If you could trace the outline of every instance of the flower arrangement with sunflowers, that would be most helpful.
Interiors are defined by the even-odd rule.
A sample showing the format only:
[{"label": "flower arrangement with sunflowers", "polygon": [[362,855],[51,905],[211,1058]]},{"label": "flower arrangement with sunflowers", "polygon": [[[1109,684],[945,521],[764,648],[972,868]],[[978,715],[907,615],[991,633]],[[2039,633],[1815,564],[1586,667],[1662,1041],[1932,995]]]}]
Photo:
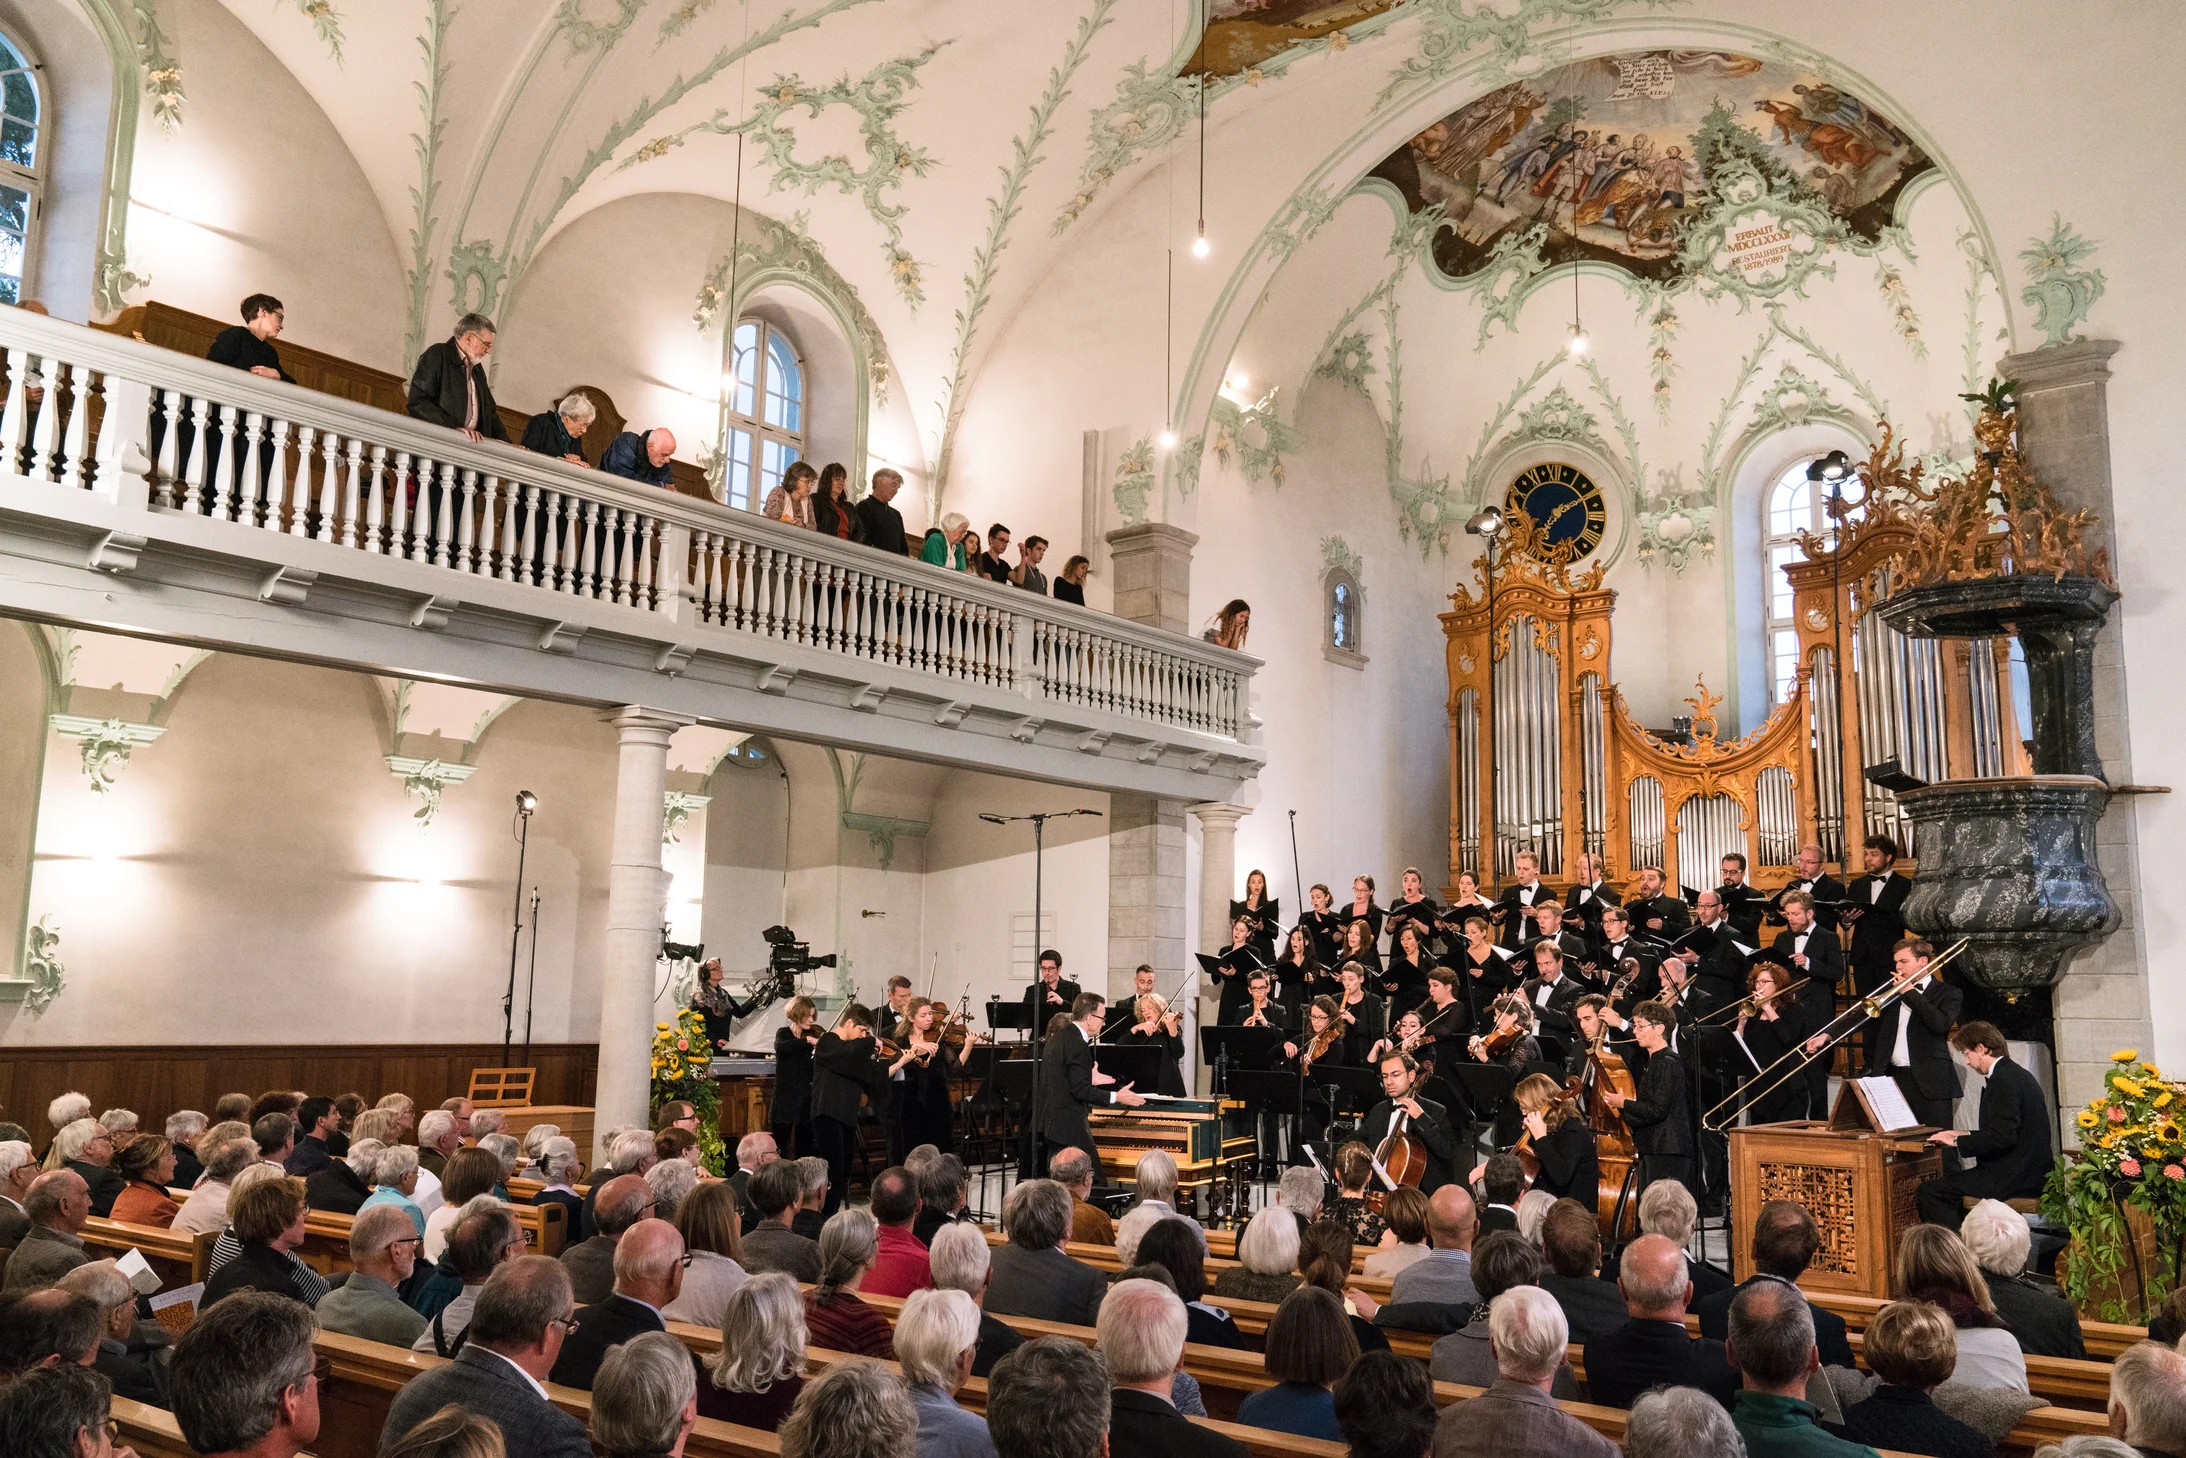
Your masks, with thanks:
[{"label": "flower arrangement with sunflowers", "polygon": [[[2164,1079],[2156,1066],[2141,1061],[2135,1049],[2113,1052],[2102,1093],[2074,1116],[2082,1148],[2051,1173],[2042,1198],[2045,1216],[2069,1229],[2074,1244],[2068,1260],[2058,1262],[2061,1287],[2085,1313],[2091,1295],[2097,1296],[2100,1320],[2138,1320],[2180,1282],[2181,1243],[2186,1241],[2186,1084]],[[2155,1228],[2158,1250],[2168,1248],[2170,1260],[2141,1263],[2132,1254],[2127,1209],[2138,1209]],[[2132,1310],[2133,1300],[2107,1299],[2107,1292],[2135,1296],[2143,1310]]]},{"label": "flower arrangement with sunflowers", "polygon": [[655,1109],[678,1098],[691,1103],[699,1118],[698,1136],[705,1169],[716,1175],[724,1173],[727,1155],[718,1129],[719,1089],[708,1073],[712,1053],[702,1013],[686,1007],[670,1022],[657,1023],[650,1059],[651,1104]]}]

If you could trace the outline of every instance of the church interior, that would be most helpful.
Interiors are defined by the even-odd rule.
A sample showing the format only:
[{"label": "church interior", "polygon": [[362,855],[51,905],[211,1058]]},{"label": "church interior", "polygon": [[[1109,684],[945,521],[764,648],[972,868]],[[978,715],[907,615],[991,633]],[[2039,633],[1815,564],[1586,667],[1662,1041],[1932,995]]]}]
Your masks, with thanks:
[{"label": "church interior", "polygon": [[[1168,1200],[1206,1225],[1207,1283],[1278,1207],[1364,1199],[1338,1155],[1347,1129],[1372,1153],[1372,1202],[1410,1185],[1435,1199],[1422,1253],[1504,1207],[1482,1178],[1551,1100],[1599,1133],[1602,1255],[1642,1264],[1667,1232],[1723,1289],[1770,1270],[1765,1209],[1804,1204],[1821,1250],[1803,1276],[1818,1339],[1849,1323],[1871,1384],[1908,1302],[1908,1251],[1963,1220],[1967,1247],[2006,1210],[2019,1268],[2073,1328],[2044,1351],[1977,1281],[1974,1303],[2011,1328],[2026,1401],[2002,1417],[1936,1396],[1981,1450],[2186,1452],[2186,1157],[2163,1068],[2186,1067],[2186,1009],[2154,994],[2185,919],[2154,873],[2186,849],[2166,594],[2186,307],[2168,220],[2186,230],[2186,189],[2164,141],[2186,127],[2175,11],[2097,0],[0,0],[0,1118],[55,1171],[79,1096],[150,1134],[236,1090],[402,1098],[485,1115],[475,1070],[530,1069],[507,1132],[552,1115],[604,1189],[618,1134],[668,1129],[694,1095],[702,1179],[825,1159],[825,1211],[886,1213],[908,1153],[938,1143],[1003,1251],[1066,1152],[1092,1179],[1077,1215],[1143,1208],[1170,1149]],[[1257,1454],[1335,1453],[1325,1434],[1252,1421],[1278,1343],[1270,1297],[1228,1307],[1251,1373],[1182,1358],[1195,1419]],[[254,1452],[387,1453],[405,1411],[373,1343],[313,1338],[338,1365],[318,1436]],[[89,1256],[138,1250],[148,1322],[162,1292],[220,1281],[204,1248],[93,1212]],[[1442,1433],[1498,1370],[1444,1369],[1475,1312],[1393,1349],[1433,1373]],[[1654,1452],[1670,1413],[1554,1389],[1595,1442]],[[789,1114],[781,1058],[851,1091],[839,1148]],[[863,1453],[699,1415],[673,1451]],[[138,1454],[215,1449],[114,1383],[113,1410]],[[942,1396],[1011,1448],[1006,1382],[984,1368]],[[874,1396],[837,1352],[814,1357],[799,1411]],[[895,1033],[911,1069],[824,1071],[858,1032]],[[1896,1446],[1865,1437],[1843,1382],[1820,1423],[1846,1452]],[[1342,1049],[1358,1084],[1319,1092],[1299,1044]],[[555,1174],[526,1146],[498,1196],[523,1207]],[[930,1064],[905,1040],[936,1038],[938,1116],[908,1112]],[[518,1214],[543,1255],[563,1248],[550,1198]],[[325,1276],[352,1269],[333,1234],[294,1249]],[[1358,1325],[1393,1297],[1366,1248]],[[1126,1434],[1121,1375],[1110,1450],[1187,1451]],[[567,1240],[599,1237],[588,1175]]]}]

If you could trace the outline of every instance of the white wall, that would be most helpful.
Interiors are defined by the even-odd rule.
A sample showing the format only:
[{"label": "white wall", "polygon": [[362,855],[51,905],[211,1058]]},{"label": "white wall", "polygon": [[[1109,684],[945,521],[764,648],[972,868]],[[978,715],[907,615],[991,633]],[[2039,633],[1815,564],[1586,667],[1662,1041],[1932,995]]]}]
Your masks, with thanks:
[{"label": "white wall", "polygon": [[114,74],[101,40],[82,14],[57,5],[0,0],[0,27],[16,38],[40,70],[41,100],[45,109],[40,137],[45,192],[40,257],[23,298],[44,303],[53,315],[82,322],[91,315],[94,266],[98,247]]}]

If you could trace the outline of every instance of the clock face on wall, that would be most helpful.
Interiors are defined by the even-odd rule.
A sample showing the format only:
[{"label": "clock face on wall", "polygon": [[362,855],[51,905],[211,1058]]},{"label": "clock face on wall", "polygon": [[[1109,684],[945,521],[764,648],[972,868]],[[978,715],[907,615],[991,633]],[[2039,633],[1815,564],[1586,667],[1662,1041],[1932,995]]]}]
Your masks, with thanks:
[{"label": "clock face on wall", "polygon": [[1540,531],[1540,544],[1545,548],[1570,543],[1574,561],[1585,558],[1599,546],[1606,528],[1606,507],[1602,491],[1586,474],[1567,464],[1545,463],[1531,467],[1516,477],[1506,491],[1505,512],[1524,511]]}]

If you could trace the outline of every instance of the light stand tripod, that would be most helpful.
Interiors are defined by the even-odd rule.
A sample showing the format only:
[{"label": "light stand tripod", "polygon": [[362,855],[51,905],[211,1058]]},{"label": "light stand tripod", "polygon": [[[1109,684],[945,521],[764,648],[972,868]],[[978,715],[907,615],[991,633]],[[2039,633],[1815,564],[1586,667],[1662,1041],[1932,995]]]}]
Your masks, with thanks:
[{"label": "light stand tripod", "polygon": [[[513,1039],[513,1005],[519,947],[523,922],[523,879],[528,848],[528,828],[530,819],[538,804],[537,795],[527,790],[517,792],[515,806],[519,829],[519,863],[515,887],[512,921],[512,937],[508,981],[503,1003],[504,1021],[502,1065],[507,1068]],[[530,1023],[527,1009],[526,1055],[528,1059]],[[534,935],[534,956],[537,943]]]}]

